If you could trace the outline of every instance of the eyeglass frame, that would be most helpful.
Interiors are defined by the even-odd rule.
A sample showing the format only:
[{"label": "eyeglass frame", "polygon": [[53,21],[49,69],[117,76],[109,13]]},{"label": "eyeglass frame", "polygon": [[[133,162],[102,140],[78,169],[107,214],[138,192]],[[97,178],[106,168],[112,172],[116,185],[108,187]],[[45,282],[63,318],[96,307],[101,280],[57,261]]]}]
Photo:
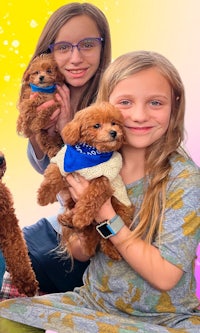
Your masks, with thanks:
[{"label": "eyeglass frame", "polygon": [[[48,48],[49,48],[50,52],[52,53],[54,52],[54,48],[56,44],[57,45],[64,43],[70,45],[71,49],[69,51],[73,52],[73,49],[76,47],[78,49],[79,53],[82,49],[79,49],[79,44],[85,40],[98,40],[99,42],[99,46],[104,40],[104,38],[100,37],[89,37],[85,38],[81,40],[76,44],[71,44],[73,43],[63,41],[55,43],[50,44]],[[85,50],[87,50],[86,48]]]}]

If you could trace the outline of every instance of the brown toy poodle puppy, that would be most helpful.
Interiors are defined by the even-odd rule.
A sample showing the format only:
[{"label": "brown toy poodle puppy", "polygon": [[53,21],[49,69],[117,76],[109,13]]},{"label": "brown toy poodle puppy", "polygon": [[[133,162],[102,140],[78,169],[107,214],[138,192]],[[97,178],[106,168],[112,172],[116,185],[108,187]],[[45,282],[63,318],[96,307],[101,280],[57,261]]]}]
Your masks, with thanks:
[{"label": "brown toy poodle puppy", "polygon": [[[50,157],[54,156],[59,150],[63,144],[60,134],[56,132],[50,135],[45,128],[52,114],[60,105],[55,97],[56,91],[56,84],[61,84],[65,81],[63,75],[59,72],[58,67],[54,59],[52,54],[41,54],[32,61],[28,69],[24,74],[20,100],[18,106],[20,113],[17,120],[17,133],[29,138],[34,134],[36,135],[36,139],[42,151]],[[54,105],[47,107],[43,110],[37,111],[38,106],[51,99],[53,99],[57,102]],[[31,95],[36,92],[35,96]]]},{"label": "brown toy poodle puppy", "polygon": [[79,232],[85,240],[83,247],[85,252],[88,256],[93,256],[100,243],[101,250],[113,259],[120,259],[121,257],[110,241],[101,237],[97,232],[94,221],[100,208],[105,201],[111,197],[114,208],[128,226],[130,225],[133,215],[133,207],[127,195],[126,189],[119,173],[122,166],[122,159],[121,155],[118,151],[125,140],[123,125],[123,118],[119,110],[109,103],[104,102],[100,104],[94,104],[76,113],[74,119],[65,126],[62,132],[62,135],[65,145],[51,161],[44,174],[44,179],[38,191],[38,201],[41,206],[56,201],[56,195],[62,190],[68,190],[68,185],[65,176],[69,173],[73,173],[75,177],[79,174],[89,180],[89,186],[76,203],[71,199],[66,202],[65,212],[58,217],[59,221],[63,227],[63,233],[62,242],[70,253],[70,238]]},{"label": "brown toy poodle puppy", "polygon": [[21,294],[25,294],[28,296],[33,296],[37,293],[38,287],[38,283],[36,280],[35,274],[31,266],[31,263],[28,254],[28,250],[18,223],[18,220],[15,214],[15,211],[13,207],[13,200],[10,191],[2,181],[1,179],[6,169],[6,161],[4,156],[0,151],[0,248],[2,252],[6,262],[7,270],[9,271],[12,281],[12,282]]}]

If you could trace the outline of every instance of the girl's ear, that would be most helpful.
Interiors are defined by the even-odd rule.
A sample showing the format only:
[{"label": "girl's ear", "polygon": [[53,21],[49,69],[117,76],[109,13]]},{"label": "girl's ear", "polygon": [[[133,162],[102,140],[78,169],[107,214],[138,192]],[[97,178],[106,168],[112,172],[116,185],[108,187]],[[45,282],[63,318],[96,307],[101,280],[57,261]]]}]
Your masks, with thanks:
[{"label": "girl's ear", "polygon": [[61,133],[61,135],[65,144],[75,145],[75,144],[79,142],[80,138],[81,129],[81,125],[79,121],[73,120],[72,120],[64,127]]}]

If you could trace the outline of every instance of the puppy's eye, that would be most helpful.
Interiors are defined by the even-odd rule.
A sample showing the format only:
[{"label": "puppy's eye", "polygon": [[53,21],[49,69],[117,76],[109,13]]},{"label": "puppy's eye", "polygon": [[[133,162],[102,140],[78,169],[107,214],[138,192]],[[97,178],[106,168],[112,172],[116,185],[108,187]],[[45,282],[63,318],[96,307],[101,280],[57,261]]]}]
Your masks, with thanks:
[{"label": "puppy's eye", "polygon": [[102,126],[98,123],[92,126],[95,128],[100,128]]},{"label": "puppy's eye", "polygon": [[117,122],[113,121],[111,123],[112,126],[116,125],[116,123]]},{"label": "puppy's eye", "polygon": [[47,69],[46,73],[47,72],[49,74],[53,73],[52,72],[52,70],[51,69]]},{"label": "puppy's eye", "polygon": [[39,71],[34,71],[36,72],[32,73],[38,75],[39,73]]}]

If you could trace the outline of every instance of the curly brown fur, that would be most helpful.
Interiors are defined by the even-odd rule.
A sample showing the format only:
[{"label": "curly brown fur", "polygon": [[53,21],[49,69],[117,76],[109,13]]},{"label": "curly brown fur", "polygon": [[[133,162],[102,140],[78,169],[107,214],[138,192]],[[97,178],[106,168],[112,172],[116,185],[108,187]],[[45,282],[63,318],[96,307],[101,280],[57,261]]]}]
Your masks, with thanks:
[{"label": "curly brown fur", "polygon": [[[7,268],[10,274],[13,283],[21,294],[25,294],[28,296],[34,296],[38,289],[38,283],[36,280],[35,274],[31,266],[31,263],[28,254],[28,250],[21,230],[15,212],[13,205],[13,201],[12,196],[9,190],[4,183],[0,179],[0,248],[4,256],[6,263]],[[2,157],[5,159],[3,155],[0,152],[0,158]]]},{"label": "curly brown fur", "polygon": [[[127,225],[130,225],[133,214],[133,206],[126,206],[115,198],[115,193],[108,178],[104,176],[100,176],[89,181],[89,185],[76,204],[71,199],[66,204],[66,209],[64,213],[59,215],[58,219],[63,228],[62,244],[66,244],[67,251],[70,251],[70,245],[69,240],[73,233],[81,233],[86,236],[87,240],[84,245],[84,252],[90,256],[94,255],[99,242],[102,249],[107,255],[114,259],[122,258],[109,240],[104,240],[100,237],[93,223],[100,208],[107,199],[112,197],[114,209],[120,215]],[[123,118],[119,110],[107,102],[99,105],[94,104],[89,107],[78,112],[72,121],[66,125],[62,132],[62,136],[66,144],[74,145],[78,143],[85,143],[96,148],[102,152],[109,152],[118,151],[125,139],[123,127]],[[56,194],[60,191],[67,190],[68,186],[65,175],[61,174],[58,164],[50,163],[44,174],[44,179],[38,191],[38,204],[45,205],[52,203],[56,200]]]},{"label": "curly brown fur", "polygon": [[[17,120],[17,133],[28,138],[35,134],[36,135],[36,139],[42,151],[50,157],[54,156],[60,149],[63,143],[62,139],[59,133],[55,132],[52,136],[48,134],[47,130],[45,130],[46,125],[49,121],[51,114],[61,105],[55,98],[56,91],[52,93],[38,92],[36,94],[33,98],[29,98],[33,92],[31,90],[30,83],[42,88],[45,88],[55,84],[62,84],[64,81],[64,76],[59,72],[58,67],[52,55],[53,54],[42,54],[33,60],[26,72],[24,74],[20,100],[18,106],[20,113]],[[52,99],[56,100],[54,104],[45,108],[44,110],[37,111],[37,107],[47,101]]]},{"label": "curly brown fur", "polygon": [[6,160],[3,153],[1,151],[0,154],[0,180],[1,180],[5,172],[7,167],[6,164]]}]

